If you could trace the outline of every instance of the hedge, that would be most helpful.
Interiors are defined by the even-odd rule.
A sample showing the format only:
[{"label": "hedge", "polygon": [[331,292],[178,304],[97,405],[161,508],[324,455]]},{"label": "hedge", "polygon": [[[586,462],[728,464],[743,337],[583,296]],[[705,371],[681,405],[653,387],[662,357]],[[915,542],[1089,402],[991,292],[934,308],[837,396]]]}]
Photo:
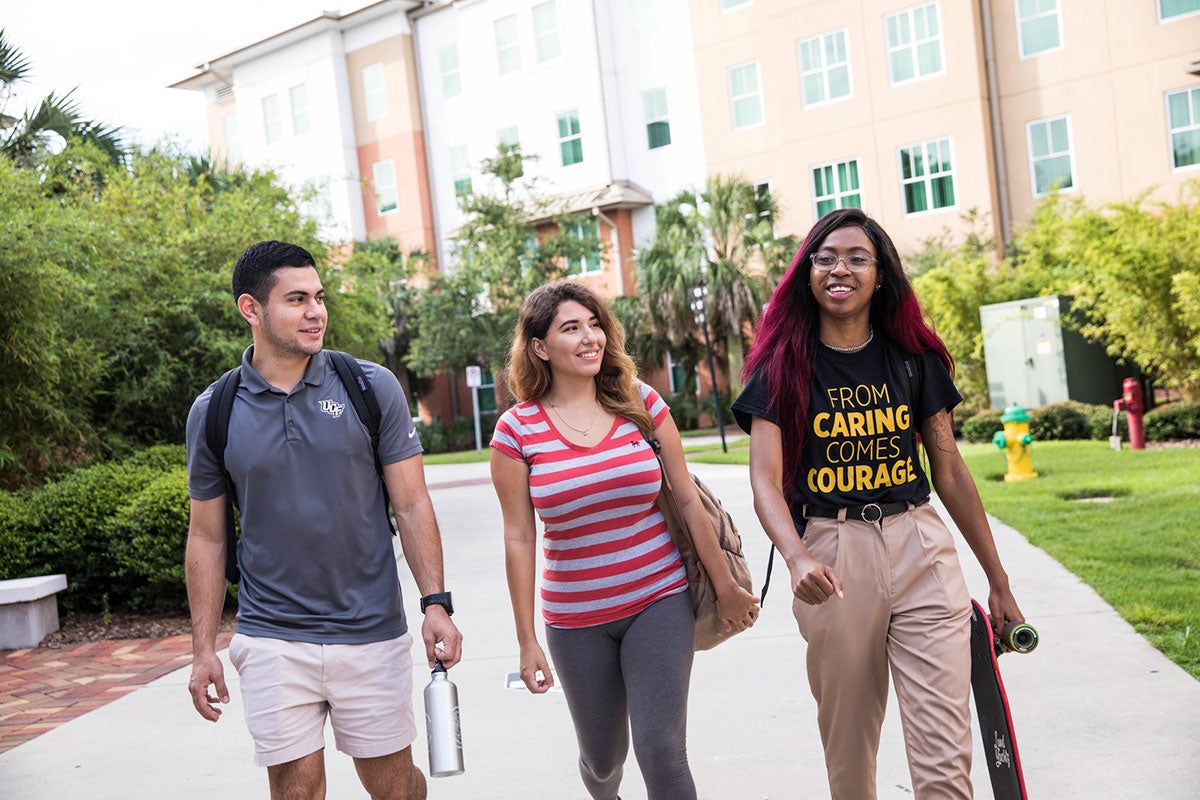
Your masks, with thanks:
[{"label": "hedge", "polygon": [[1200,438],[1200,403],[1181,401],[1156,408],[1147,413],[1144,420],[1145,432],[1148,440],[1153,441],[1196,439]]},{"label": "hedge", "polygon": [[[1075,401],[1065,401],[1027,410],[1030,417],[1030,432],[1036,441],[1093,439],[1106,441],[1113,433],[1113,409],[1109,406],[1087,404]],[[1200,403],[1185,402],[1181,401],[1161,406],[1145,414],[1144,421],[1146,440],[1152,442],[1174,440],[1200,439]],[[972,414],[965,414],[955,421],[963,440],[978,443],[991,441],[995,432],[1004,429],[1000,419],[1003,412],[995,409]],[[1128,414],[1123,412],[1118,417],[1117,434],[1128,442]]]},{"label": "hedge", "polygon": [[[15,493],[0,493],[0,579],[64,573],[69,583],[66,591],[58,596],[63,610],[114,610],[153,606],[182,608],[187,594],[182,581],[182,532],[185,539],[188,508],[183,447],[152,447],[125,460],[81,468],[43,487]],[[148,558],[147,563],[132,569],[132,561]],[[174,509],[174,514],[164,512],[164,505]]]}]

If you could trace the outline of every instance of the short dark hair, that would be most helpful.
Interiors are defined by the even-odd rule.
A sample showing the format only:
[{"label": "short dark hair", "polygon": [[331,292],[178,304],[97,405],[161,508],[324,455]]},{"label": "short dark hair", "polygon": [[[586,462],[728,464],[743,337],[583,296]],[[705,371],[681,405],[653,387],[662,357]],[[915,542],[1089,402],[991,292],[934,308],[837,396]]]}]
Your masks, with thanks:
[{"label": "short dark hair", "polygon": [[258,242],[247,248],[237,260],[232,275],[232,292],[235,302],[242,294],[249,294],[260,303],[265,303],[276,281],[276,271],[285,267],[315,267],[315,262],[311,254],[300,246],[286,242],[270,240]]}]

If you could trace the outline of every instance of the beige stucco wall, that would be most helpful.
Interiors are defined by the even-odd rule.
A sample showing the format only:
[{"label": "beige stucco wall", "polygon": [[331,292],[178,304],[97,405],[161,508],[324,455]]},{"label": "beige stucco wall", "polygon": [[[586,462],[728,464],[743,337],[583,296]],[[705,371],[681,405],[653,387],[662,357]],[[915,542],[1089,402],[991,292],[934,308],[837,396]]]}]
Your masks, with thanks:
[{"label": "beige stucco wall", "polygon": [[[815,217],[810,171],[813,165],[858,158],[864,207],[889,230],[902,252],[916,250],[921,240],[947,229],[962,230],[959,214],[973,208],[984,213],[999,236],[999,193],[990,119],[981,8],[991,7],[1008,206],[1015,226],[1025,223],[1038,200],[1033,194],[1026,126],[1029,121],[1070,114],[1075,190],[1090,203],[1126,199],[1150,189],[1153,199],[1175,200],[1184,181],[1200,177],[1200,166],[1172,170],[1166,125],[1165,92],[1200,85],[1188,70],[1200,57],[1200,15],[1159,23],[1153,0],[1061,0],[1062,48],[1028,58],[1019,57],[1014,0],[939,0],[945,73],[893,87],[889,79],[883,16],[921,4],[916,0],[759,0],[724,14],[715,0],[692,0],[693,23],[708,173],[741,174],[755,182],[769,181],[783,208],[777,220],[780,232],[804,234]],[[956,207],[911,215],[904,214],[897,148],[944,136],[953,140]],[[802,105],[796,41],[841,28],[848,30],[852,97],[808,108]],[[729,66],[758,59],[766,120],[758,127],[734,132],[726,72]]]},{"label": "beige stucco wall", "polygon": [[[722,14],[716,2],[692,2],[697,67],[701,88],[703,129],[709,174],[740,174],[755,182],[769,181],[782,207],[778,219],[778,232],[802,235],[816,219],[810,172],[814,165],[858,158],[864,209],[881,221],[903,252],[917,249],[921,240],[959,226],[959,214],[976,207],[994,219],[994,184],[977,4],[958,0],[939,4],[943,35],[944,73],[894,86],[889,80],[883,15],[915,4],[901,0],[815,0],[811,2],[756,0],[748,6]],[[948,136],[952,142],[957,204],[950,208],[909,215],[904,214],[898,148]],[[803,105],[796,41],[843,27],[848,33],[852,96],[808,108]],[[759,126],[734,132],[728,90],[727,67],[758,59],[766,120]]]}]

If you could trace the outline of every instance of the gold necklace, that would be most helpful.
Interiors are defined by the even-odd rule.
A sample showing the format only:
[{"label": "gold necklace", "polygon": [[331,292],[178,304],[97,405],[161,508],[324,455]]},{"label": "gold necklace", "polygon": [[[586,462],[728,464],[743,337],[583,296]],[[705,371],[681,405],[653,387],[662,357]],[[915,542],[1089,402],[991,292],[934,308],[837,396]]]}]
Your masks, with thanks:
[{"label": "gold necklace", "polygon": [[594,406],[592,416],[586,427],[582,429],[576,427],[566,420],[556,405],[547,398],[547,402],[566,426],[572,430],[582,435],[587,436],[589,432],[595,423],[598,410],[598,405]]},{"label": "gold necklace", "polygon": [[866,340],[862,343],[858,345],[847,347],[842,347],[830,345],[822,342],[823,345],[832,350],[842,353],[853,353],[863,349],[873,341],[874,332],[871,326],[870,331]]}]

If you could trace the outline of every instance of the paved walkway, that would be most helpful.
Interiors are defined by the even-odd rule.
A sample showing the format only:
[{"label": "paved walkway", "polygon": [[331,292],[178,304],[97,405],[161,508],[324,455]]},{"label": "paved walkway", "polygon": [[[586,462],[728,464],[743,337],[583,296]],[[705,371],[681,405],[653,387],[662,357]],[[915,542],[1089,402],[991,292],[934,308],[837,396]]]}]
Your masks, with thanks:
[{"label": "paved walkway", "polygon": [[[1001,664],[1017,724],[1030,795],[1037,800],[1197,800],[1200,773],[1194,745],[1200,740],[1200,684],[1147,643],[1087,586],[1011,528],[995,524],[997,543],[1023,610],[1043,635],[1040,648],[1029,656],[1006,656]],[[100,643],[114,649],[92,661],[116,665],[122,680],[105,686],[115,698],[0,754],[0,797],[30,800],[145,798],[259,800],[267,796],[265,772],[253,766],[235,672],[225,667],[233,701],[215,726],[198,718],[187,697],[187,637],[176,637],[172,655],[145,642],[139,663],[137,642]],[[467,773],[430,782],[430,797],[439,800],[584,800],[571,721],[561,692],[538,696],[505,688],[518,657],[505,584],[498,502],[486,483],[487,463],[429,468],[428,477],[447,550],[447,584],[455,593],[458,622],[466,640],[466,659],[452,671],[460,692]],[[777,579],[756,627],[714,650],[696,655],[689,706],[689,757],[703,800],[775,800],[828,797],[813,703],[804,679],[805,648]],[[745,467],[694,464],[694,470],[715,491],[738,522],[757,585],[766,566],[767,542],[755,520]],[[878,766],[879,800],[912,800],[898,716],[893,700],[885,720]],[[8,654],[0,664],[12,668],[18,659],[39,655],[43,688],[21,698],[29,706],[71,694],[69,649]],[[348,757],[336,751],[327,733],[328,796],[346,800],[366,800]],[[983,748],[976,735],[973,780],[979,800],[991,797]],[[620,794],[627,800],[646,800],[645,789],[631,755]],[[977,598],[987,595],[981,572],[965,548],[961,554],[968,587]],[[149,662],[160,677],[131,692],[124,682]],[[419,620],[412,578],[402,565],[401,578],[410,620]],[[26,688],[5,683],[0,715],[16,718],[10,700]],[[424,663],[416,653],[414,697],[419,721]],[[412,748],[417,765],[426,765],[424,735]]]},{"label": "paved walkway", "polygon": [[[191,664],[191,638],[187,634],[157,639],[107,640],[59,648],[34,648],[0,652],[0,754],[5,752],[63,724],[101,707],[160,677]],[[219,645],[225,648],[232,633],[219,634]]]}]

